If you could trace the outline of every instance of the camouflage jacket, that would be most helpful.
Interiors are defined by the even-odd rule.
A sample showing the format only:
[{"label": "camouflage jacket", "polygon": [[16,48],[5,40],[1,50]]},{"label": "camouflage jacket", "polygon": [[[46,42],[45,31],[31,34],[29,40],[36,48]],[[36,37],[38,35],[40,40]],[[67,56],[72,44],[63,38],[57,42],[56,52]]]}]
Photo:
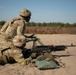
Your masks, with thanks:
[{"label": "camouflage jacket", "polygon": [[[12,19],[5,23],[2,28],[1,30],[0,39],[0,50],[3,50],[7,48],[11,47],[12,43],[13,42],[11,42],[13,38],[17,35],[24,35],[25,25],[25,21],[23,19],[19,18],[14,18],[16,19]],[[10,42],[10,40],[11,40],[11,41]]]},{"label": "camouflage jacket", "polygon": [[20,18],[16,18],[11,20],[10,20],[4,24],[1,30],[2,31],[0,32],[8,37],[12,38],[17,35],[24,35],[25,25],[25,21]]}]

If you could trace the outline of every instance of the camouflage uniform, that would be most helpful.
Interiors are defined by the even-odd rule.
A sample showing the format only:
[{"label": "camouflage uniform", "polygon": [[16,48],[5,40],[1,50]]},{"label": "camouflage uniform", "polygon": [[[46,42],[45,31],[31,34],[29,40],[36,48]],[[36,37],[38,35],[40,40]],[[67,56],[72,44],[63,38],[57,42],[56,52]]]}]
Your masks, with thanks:
[{"label": "camouflage uniform", "polygon": [[20,16],[21,17],[10,20],[4,24],[4,25],[1,30],[0,37],[0,63],[4,63],[2,62],[7,63],[8,62],[7,59],[12,58],[17,62],[21,64],[21,65],[25,65],[29,62],[25,61],[29,59],[27,59],[25,60],[22,53],[22,50],[18,47],[14,45],[12,40],[13,40],[16,35],[20,36],[24,36],[24,32],[26,24],[26,22],[28,22],[30,18],[31,14],[31,12],[30,11],[26,9],[22,9],[20,12]]}]

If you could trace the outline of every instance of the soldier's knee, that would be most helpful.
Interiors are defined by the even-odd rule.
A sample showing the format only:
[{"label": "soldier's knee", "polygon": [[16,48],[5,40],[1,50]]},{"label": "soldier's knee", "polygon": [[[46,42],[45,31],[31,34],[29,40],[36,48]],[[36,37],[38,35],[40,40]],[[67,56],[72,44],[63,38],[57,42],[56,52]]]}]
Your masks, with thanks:
[{"label": "soldier's knee", "polygon": [[5,65],[7,62],[7,57],[5,56],[0,56],[0,63],[1,65]]}]

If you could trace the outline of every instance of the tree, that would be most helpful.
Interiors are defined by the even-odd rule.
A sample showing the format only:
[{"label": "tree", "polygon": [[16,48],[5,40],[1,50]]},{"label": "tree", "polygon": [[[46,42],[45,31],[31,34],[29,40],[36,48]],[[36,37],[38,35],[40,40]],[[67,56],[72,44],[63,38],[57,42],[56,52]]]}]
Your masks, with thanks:
[{"label": "tree", "polygon": [[2,20],[4,21],[0,21],[0,24],[1,26],[5,24],[6,21]]}]

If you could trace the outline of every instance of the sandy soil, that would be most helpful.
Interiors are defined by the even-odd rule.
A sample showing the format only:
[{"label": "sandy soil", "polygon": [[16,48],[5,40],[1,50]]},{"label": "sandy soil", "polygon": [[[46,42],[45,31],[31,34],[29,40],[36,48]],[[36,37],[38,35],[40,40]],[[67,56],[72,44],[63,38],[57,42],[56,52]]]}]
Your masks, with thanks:
[{"label": "sandy soil", "polygon": [[[1,66],[0,64],[0,75],[76,75],[76,47],[70,47],[64,51],[54,52],[52,52],[52,54],[57,55],[61,55],[61,57],[60,57],[56,60],[60,61],[66,65],[58,69],[56,69],[50,70],[52,69],[46,70],[38,70],[36,66],[35,68],[34,66],[30,64],[24,67],[20,66],[18,63],[12,64],[6,64],[5,66]],[[76,44],[76,35],[70,35],[66,34],[68,35],[64,34],[54,34],[52,35],[37,35],[35,36],[39,37],[44,44],[47,44],[52,45],[50,44],[57,45],[70,45],[71,43]],[[28,43],[26,47],[27,47],[27,48],[32,46],[31,43]],[[72,55],[70,56],[65,56],[68,54]]]}]

